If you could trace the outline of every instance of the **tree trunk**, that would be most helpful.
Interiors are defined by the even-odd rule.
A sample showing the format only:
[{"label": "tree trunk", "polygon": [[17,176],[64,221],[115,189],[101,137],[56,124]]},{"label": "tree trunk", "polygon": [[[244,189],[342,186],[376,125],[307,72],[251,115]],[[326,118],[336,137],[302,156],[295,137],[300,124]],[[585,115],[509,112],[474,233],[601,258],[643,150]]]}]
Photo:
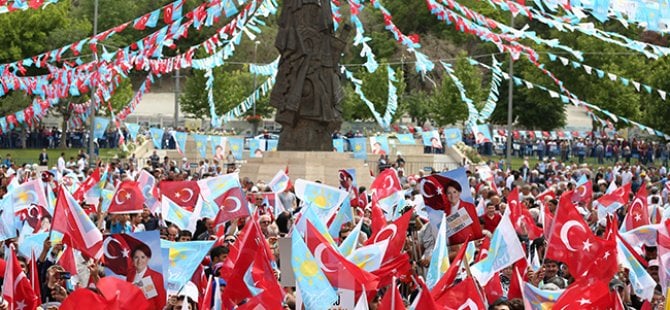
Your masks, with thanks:
[{"label": "tree trunk", "polygon": [[26,134],[26,130],[25,126],[22,125],[19,138],[20,140],[22,150],[27,148],[27,142],[26,144],[27,139]]},{"label": "tree trunk", "polygon": [[61,127],[62,132],[60,141],[59,146],[59,148],[63,149],[67,148],[67,134],[68,118],[67,114],[63,113],[61,113],[63,118],[63,122]]}]

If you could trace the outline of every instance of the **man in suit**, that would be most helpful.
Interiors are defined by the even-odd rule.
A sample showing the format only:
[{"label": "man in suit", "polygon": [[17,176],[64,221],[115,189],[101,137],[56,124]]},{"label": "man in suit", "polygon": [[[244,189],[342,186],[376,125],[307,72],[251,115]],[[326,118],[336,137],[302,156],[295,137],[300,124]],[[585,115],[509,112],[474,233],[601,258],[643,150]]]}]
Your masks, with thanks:
[{"label": "man in suit", "polygon": [[42,151],[39,155],[39,159],[38,159],[40,167],[41,166],[48,166],[48,161],[49,159],[48,154],[46,151],[46,149],[42,149]]}]

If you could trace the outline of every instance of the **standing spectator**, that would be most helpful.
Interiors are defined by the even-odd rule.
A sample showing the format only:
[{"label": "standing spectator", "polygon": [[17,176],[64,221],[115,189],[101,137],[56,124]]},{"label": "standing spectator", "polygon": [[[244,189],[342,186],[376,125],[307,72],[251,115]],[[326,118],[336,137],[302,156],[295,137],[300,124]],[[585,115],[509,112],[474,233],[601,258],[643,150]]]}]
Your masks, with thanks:
[{"label": "standing spectator", "polygon": [[484,215],[480,217],[480,221],[482,224],[482,228],[489,231],[489,232],[493,233],[495,229],[501,221],[502,217],[496,210],[495,206],[492,202],[488,202],[486,206],[486,211]]},{"label": "standing spectator", "polygon": [[66,165],[65,157],[65,153],[63,151],[58,159],[57,165],[57,169],[60,174],[62,174],[65,169]]},{"label": "standing spectator", "polygon": [[40,154],[38,159],[40,167],[41,166],[48,166],[48,161],[49,159],[48,154],[46,151],[46,149],[42,149],[42,151]]}]

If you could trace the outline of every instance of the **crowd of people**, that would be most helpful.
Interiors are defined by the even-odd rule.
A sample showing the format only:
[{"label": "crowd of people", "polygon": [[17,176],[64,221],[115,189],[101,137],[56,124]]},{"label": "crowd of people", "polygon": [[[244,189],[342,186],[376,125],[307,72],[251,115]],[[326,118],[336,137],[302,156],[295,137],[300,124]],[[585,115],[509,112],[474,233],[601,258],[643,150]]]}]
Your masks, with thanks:
[{"label": "crowd of people", "polygon": [[[494,162],[480,166],[466,166],[467,186],[446,182],[442,191],[446,198],[440,206],[429,203],[423,180],[439,171],[403,171],[404,159],[388,160],[388,170],[396,171],[404,207],[397,213],[410,212],[411,217],[406,230],[402,252],[408,255],[407,271],[396,270],[401,301],[408,307],[419,300],[421,287],[415,279],[426,278],[439,237],[426,212],[427,208],[440,210],[450,216],[462,207],[472,221],[464,228],[448,238],[450,260],[471,240],[476,240],[475,258],[480,257],[482,242],[494,235],[509,205],[513,190],[518,191],[518,200],[529,212],[535,225],[542,228],[544,208],[555,215],[562,193],[571,191],[588,179],[592,185],[592,197],[575,205],[581,216],[595,234],[603,235],[606,224],[598,214],[597,200],[613,188],[629,186],[635,194],[641,187],[647,189],[647,222],[651,225],[661,224],[670,217],[667,180],[667,148],[662,144],[642,141],[594,140],[578,140],[560,142],[556,147],[527,147],[533,143],[521,143],[521,156],[541,156],[541,160],[531,166],[527,158],[522,167],[510,167]],[[212,247],[202,265],[205,276],[212,276],[224,292],[231,276],[224,272],[230,262],[228,255],[240,251],[231,247],[241,239],[240,233],[253,222],[258,226],[271,252],[273,270],[277,279],[281,279],[282,261],[278,239],[291,237],[299,218],[308,207],[297,195],[294,187],[276,194],[283,210],[277,212],[276,203],[266,195],[273,192],[268,180],[258,180],[251,176],[240,176],[241,189],[256,215],[222,223],[215,218],[198,219],[195,230],[191,231],[165,220],[160,212],[152,212],[148,204],[140,213],[110,214],[101,211],[98,203],[80,200],[83,209],[95,209],[89,216],[103,234],[129,234],[146,231],[158,231],[161,239],[177,242],[187,242],[195,240],[216,240],[216,246]],[[33,277],[29,265],[31,258],[19,255],[18,260],[29,279],[38,279],[41,292],[41,303],[47,309],[55,308],[78,288],[92,287],[104,277],[105,262],[80,254],[76,258],[78,274],[70,274],[59,262],[65,247],[46,239],[40,252],[36,253],[37,277]],[[128,159],[96,164],[106,172],[105,188],[112,191],[119,182],[137,179],[143,169],[155,178],[157,183],[172,181],[196,181],[236,172],[239,167],[226,161],[202,161],[195,169],[184,159],[159,158],[155,153],[147,162],[141,163],[133,156]],[[10,197],[12,185],[40,178],[56,194],[59,187],[84,183],[96,170],[88,168],[87,155],[80,151],[78,158],[67,159],[62,155],[53,169],[38,173],[34,165],[16,166],[9,153],[0,167],[0,195]],[[541,266],[523,271],[524,281],[544,291],[563,292],[575,279],[564,262],[546,259],[547,236],[531,238],[529,234],[516,231],[530,261],[539,259]],[[367,245],[383,225],[376,216],[373,190],[357,187],[352,219],[341,223],[332,238],[335,245],[341,245],[360,223],[360,236],[356,242],[357,246]],[[201,288],[190,282],[181,290],[166,293],[161,286],[155,294],[146,296],[154,309],[178,309],[185,302],[191,310],[203,303]],[[487,300],[490,309],[524,309],[524,301],[511,293],[514,280],[514,268],[511,264],[498,273],[501,295],[490,294],[484,283],[479,283],[483,295],[496,297]],[[659,286],[653,288],[652,309],[663,309],[666,295],[661,284],[657,245],[647,244],[637,248],[648,273]],[[640,309],[645,301],[635,291],[627,270],[623,267],[610,279],[610,289],[617,294],[625,307]],[[152,253],[146,248],[137,248],[130,253],[136,270],[143,272]],[[394,288],[387,283],[369,297],[369,309],[377,309]],[[282,308],[296,309],[296,291],[293,287],[282,287]],[[620,227],[635,195],[631,194],[624,205],[613,213]],[[597,156],[610,160],[607,165],[591,166],[582,163],[581,156]],[[10,247],[17,245],[17,238],[4,240],[3,252],[7,254]],[[50,214],[41,214],[48,220],[34,231],[49,232]],[[127,281],[140,286],[143,276],[128,276]],[[161,279],[166,275],[150,270],[152,278]],[[471,193],[472,201],[463,201],[463,193]],[[12,309],[6,302],[0,304],[1,310]],[[386,215],[387,220],[397,220],[397,216]],[[0,268],[11,262],[1,261]],[[459,279],[466,277],[459,272]]]}]

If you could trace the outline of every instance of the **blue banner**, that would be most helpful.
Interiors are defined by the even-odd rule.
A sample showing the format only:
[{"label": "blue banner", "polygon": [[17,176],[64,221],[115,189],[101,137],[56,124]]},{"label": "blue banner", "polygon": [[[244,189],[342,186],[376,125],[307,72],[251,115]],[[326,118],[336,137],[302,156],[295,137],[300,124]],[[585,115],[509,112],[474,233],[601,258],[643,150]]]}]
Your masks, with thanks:
[{"label": "blue banner", "polygon": [[159,128],[150,128],[150,132],[151,134],[152,140],[156,149],[161,149],[162,147],[162,140],[164,132],[164,130]]},{"label": "blue banner", "polygon": [[336,139],[333,139],[332,141],[333,143],[333,147],[335,151],[340,153],[344,152],[344,139],[340,138]]},{"label": "blue banner", "polygon": [[448,129],[444,129],[445,140],[447,147],[450,147],[462,141],[462,134],[460,129],[456,128],[446,128]]},{"label": "blue banner", "polygon": [[174,138],[178,148],[179,152],[183,155],[185,154],[185,150],[186,142],[188,134],[185,132],[174,131]]},{"label": "blue banner", "polygon": [[272,140],[266,140],[267,147],[267,151],[277,151],[278,145],[278,140],[270,139]]},{"label": "blue banner", "polygon": [[136,140],[140,127],[138,124],[134,123],[125,123],[126,128],[127,128],[130,135],[133,140]]},{"label": "blue banner", "polygon": [[228,140],[232,152],[236,160],[241,160],[243,156],[244,139],[240,138],[235,138],[229,137]]},{"label": "blue banner", "polygon": [[372,149],[372,153],[375,154],[389,154],[390,150],[388,142],[388,137],[386,136],[376,136],[374,137],[370,137],[370,144]]},{"label": "blue banner", "polygon": [[204,135],[197,134],[193,134],[193,137],[195,141],[196,147],[199,153],[201,158],[206,158],[207,156],[206,149],[207,151],[207,141],[208,137]]},{"label": "blue banner", "polygon": [[415,143],[414,137],[413,134],[397,134],[396,137],[397,138],[399,143],[403,145],[414,145]]},{"label": "blue banner", "polygon": [[365,138],[351,138],[350,141],[352,146],[352,150],[354,154],[354,158],[361,159],[367,159],[367,139]]},{"label": "blue banner", "polygon": [[249,139],[249,144],[250,158],[259,158],[263,157],[263,149],[261,145],[261,140],[259,139]]},{"label": "blue banner", "polygon": [[433,131],[425,131],[421,133],[422,137],[423,145],[426,146],[432,147],[437,149],[441,149],[442,145],[441,140],[439,134],[436,130],[431,130]]},{"label": "blue banner", "polygon": [[102,138],[109,124],[110,120],[106,118],[99,117],[95,117],[94,124],[94,139],[98,139]]}]

